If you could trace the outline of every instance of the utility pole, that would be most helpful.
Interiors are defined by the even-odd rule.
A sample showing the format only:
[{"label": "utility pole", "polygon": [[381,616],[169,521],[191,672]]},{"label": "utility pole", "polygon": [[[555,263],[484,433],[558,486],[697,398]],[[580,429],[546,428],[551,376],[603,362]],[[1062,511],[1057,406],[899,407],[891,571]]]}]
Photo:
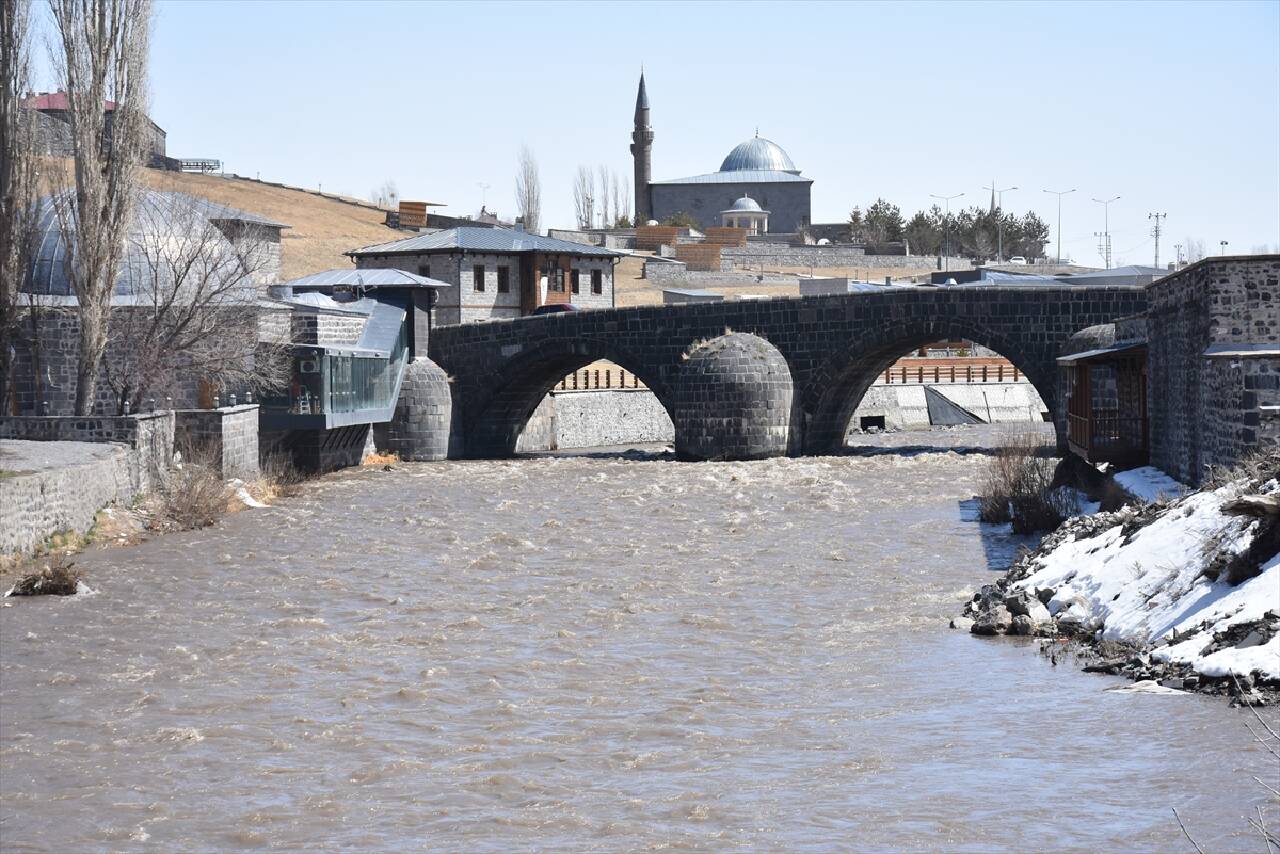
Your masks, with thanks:
[{"label": "utility pole", "polygon": [[1062,196],[1076,191],[1075,187],[1073,189],[1065,191],[1057,191],[1046,189],[1042,190],[1047,193],[1056,195],[1058,200],[1057,231],[1057,263],[1060,267],[1062,263],[1061,224],[1061,210]]},{"label": "utility pole", "polygon": [[1153,266],[1159,268],[1159,242],[1161,231],[1161,220],[1167,217],[1167,213],[1149,213],[1149,220],[1155,220],[1151,233],[1154,239],[1154,262]]},{"label": "utility pole", "polygon": [[982,189],[990,189],[996,200],[996,204],[994,212],[997,218],[998,240],[997,263],[1001,263],[1003,254],[1003,245],[1002,241],[1003,229],[1003,216],[1002,193],[1006,191],[1010,191],[1019,189],[1017,186],[1001,189],[997,187],[994,178],[992,185]]},{"label": "utility pole", "polygon": [[964,192],[950,196],[946,196],[930,194],[932,198],[944,200],[946,207],[944,235],[944,272],[949,270],[949,257],[951,249],[950,242],[950,231],[949,202],[953,199],[962,197]]},{"label": "utility pole", "polygon": [[1175,244],[1176,256],[1176,262],[1175,267],[1179,269],[1183,266],[1182,244]]},{"label": "utility pole", "polygon": [[1099,250],[1104,256],[1106,268],[1111,269],[1111,236],[1109,232],[1109,204],[1121,198],[1118,194],[1117,196],[1106,200],[1093,198],[1093,202],[1104,205],[1104,232],[1095,235],[1100,237],[1100,241]]}]

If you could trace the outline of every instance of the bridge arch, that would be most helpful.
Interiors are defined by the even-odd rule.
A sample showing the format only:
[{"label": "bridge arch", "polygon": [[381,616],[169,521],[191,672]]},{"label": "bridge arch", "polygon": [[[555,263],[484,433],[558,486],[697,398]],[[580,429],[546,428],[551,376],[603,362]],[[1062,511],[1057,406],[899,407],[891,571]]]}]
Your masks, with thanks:
[{"label": "bridge arch", "polygon": [[940,318],[923,321],[895,321],[874,329],[836,349],[816,368],[800,395],[805,416],[804,447],[806,454],[831,453],[843,448],[846,433],[855,411],[876,379],[900,357],[924,345],[941,340],[969,340],[995,351],[1008,360],[1026,376],[1052,414],[1060,447],[1065,442],[1065,418],[1059,409],[1055,344],[1042,338],[1027,340],[998,332],[973,318]]},{"label": "bridge arch", "polygon": [[547,339],[532,345],[521,345],[468,388],[474,397],[471,405],[462,409],[455,418],[454,435],[460,436],[463,456],[474,458],[498,458],[513,456],[520,435],[538,405],[564,377],[596,361],[609,361],[632,373],[644,383],[670,416],[672,409],[666,382],[658,369],[614,342],[596,337]]}]

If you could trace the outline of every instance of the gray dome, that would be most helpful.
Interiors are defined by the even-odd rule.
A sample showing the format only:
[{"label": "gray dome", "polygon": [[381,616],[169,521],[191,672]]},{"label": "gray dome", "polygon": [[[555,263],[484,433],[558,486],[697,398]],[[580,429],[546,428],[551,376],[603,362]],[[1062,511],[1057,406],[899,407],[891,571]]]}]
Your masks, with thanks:
[{"label": "gray dome", "polygon": [[753,199],[746,195],[736,200],[729,210],[733,212],[762,212],[761,207]]},{"label": "gray dome", "polygon": [[[244,224],[280,226],[259,217],[182,193],[146,189],[139,192],[132,225],[129,232],[113,292],[116,297],[143,296],[154,292],[157,265],[164,276],[172,272],[164,261],[186,264],[188,281],[239,276],[245,278],[244,287],[246,294],[252,294],[252,284],[236,264],[236,250],[220,226],[233,221]],[[71,296],[73,291],[65,270],[67,250],[54,198],[48,195],[39,200],[36,242],[29,275],[21,289],[27,293]]]},{"label": "gray dome", "polygon": [[751,170],[785,171],[794,174],[800,173],[786,152],[774,142],[760,137],[755,137],[736,146],[723,161],[719,171],[724,172]]}]

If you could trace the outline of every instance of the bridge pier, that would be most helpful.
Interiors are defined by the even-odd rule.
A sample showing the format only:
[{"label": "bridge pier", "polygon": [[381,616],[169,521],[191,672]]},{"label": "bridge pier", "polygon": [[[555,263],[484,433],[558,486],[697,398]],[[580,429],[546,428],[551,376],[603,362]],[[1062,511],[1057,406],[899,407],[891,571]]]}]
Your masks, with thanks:
[{"label": "bridge pier", "polygon": [[786,455],[793,447],[794,388],[788,365],[781,353],[765,339],[752,334],[730,333],[699,344],[690,350],[675,379],[671,414],[675,430],[675,451],[680,458],[692,460],[747,460]]},{"label": "bridge pier", "polygon": [[452,399],[448,378],[443,369],[426,357],[418,357],[406,366],[394,415],[391,421],[375,426],[375,443],[380,451],[396,453],[401,459],[409,461],[435,461],[448,459],[452,416]]}]

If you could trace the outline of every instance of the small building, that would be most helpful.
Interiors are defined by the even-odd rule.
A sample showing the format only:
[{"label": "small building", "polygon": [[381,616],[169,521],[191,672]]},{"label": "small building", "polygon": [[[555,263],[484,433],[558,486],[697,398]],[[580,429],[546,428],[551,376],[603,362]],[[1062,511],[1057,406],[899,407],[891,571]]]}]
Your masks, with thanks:
[{"label": "small building", "polygon": [[497,228],[457,227],[347,252],[359,269],[398,268],[445,284],[434,310],[435,322],[442,325],[523,316],[548,303],[570,303],[581,308],[606,308],[614,305],[614,266],[622,254],[605,248],[555,239],[511,229]]},{"label": "small building", "polygon": [[769,211],[763,210],[749,195],[743,195],[728,209],[721,212],[721,226],[728,228],[746,229],[746,236],[759,236],[768,233]]},{"label": "small building", "polygon": [[1215,469],[1235,466],[1260,449],[1280,446],[1280,254],[1208,258],[1147,284],[1148,309],[1145,315],[1080,331],[1071,340],[1058,362],[1063,371],[1069,450],[1092,463],[1110,462],[1122,466],[1149,463],[1187,484],[1202,484]]},{"label": "small building", "polygon": [[[23,100],[21,105],[35,119],[37,145],[42,153],[57,157],[68,157],[73,156],[68,96],[65,91],[32,95]],[[145,124],[143,148],[147,165],[156,168],[175,170],[179,169],[179,162],[166,156],[166,132],[147,116]],[[117,105],[114,101],[106,100],[103,105],[106,116],[106,134],[111,133],[113,115]]]}]

